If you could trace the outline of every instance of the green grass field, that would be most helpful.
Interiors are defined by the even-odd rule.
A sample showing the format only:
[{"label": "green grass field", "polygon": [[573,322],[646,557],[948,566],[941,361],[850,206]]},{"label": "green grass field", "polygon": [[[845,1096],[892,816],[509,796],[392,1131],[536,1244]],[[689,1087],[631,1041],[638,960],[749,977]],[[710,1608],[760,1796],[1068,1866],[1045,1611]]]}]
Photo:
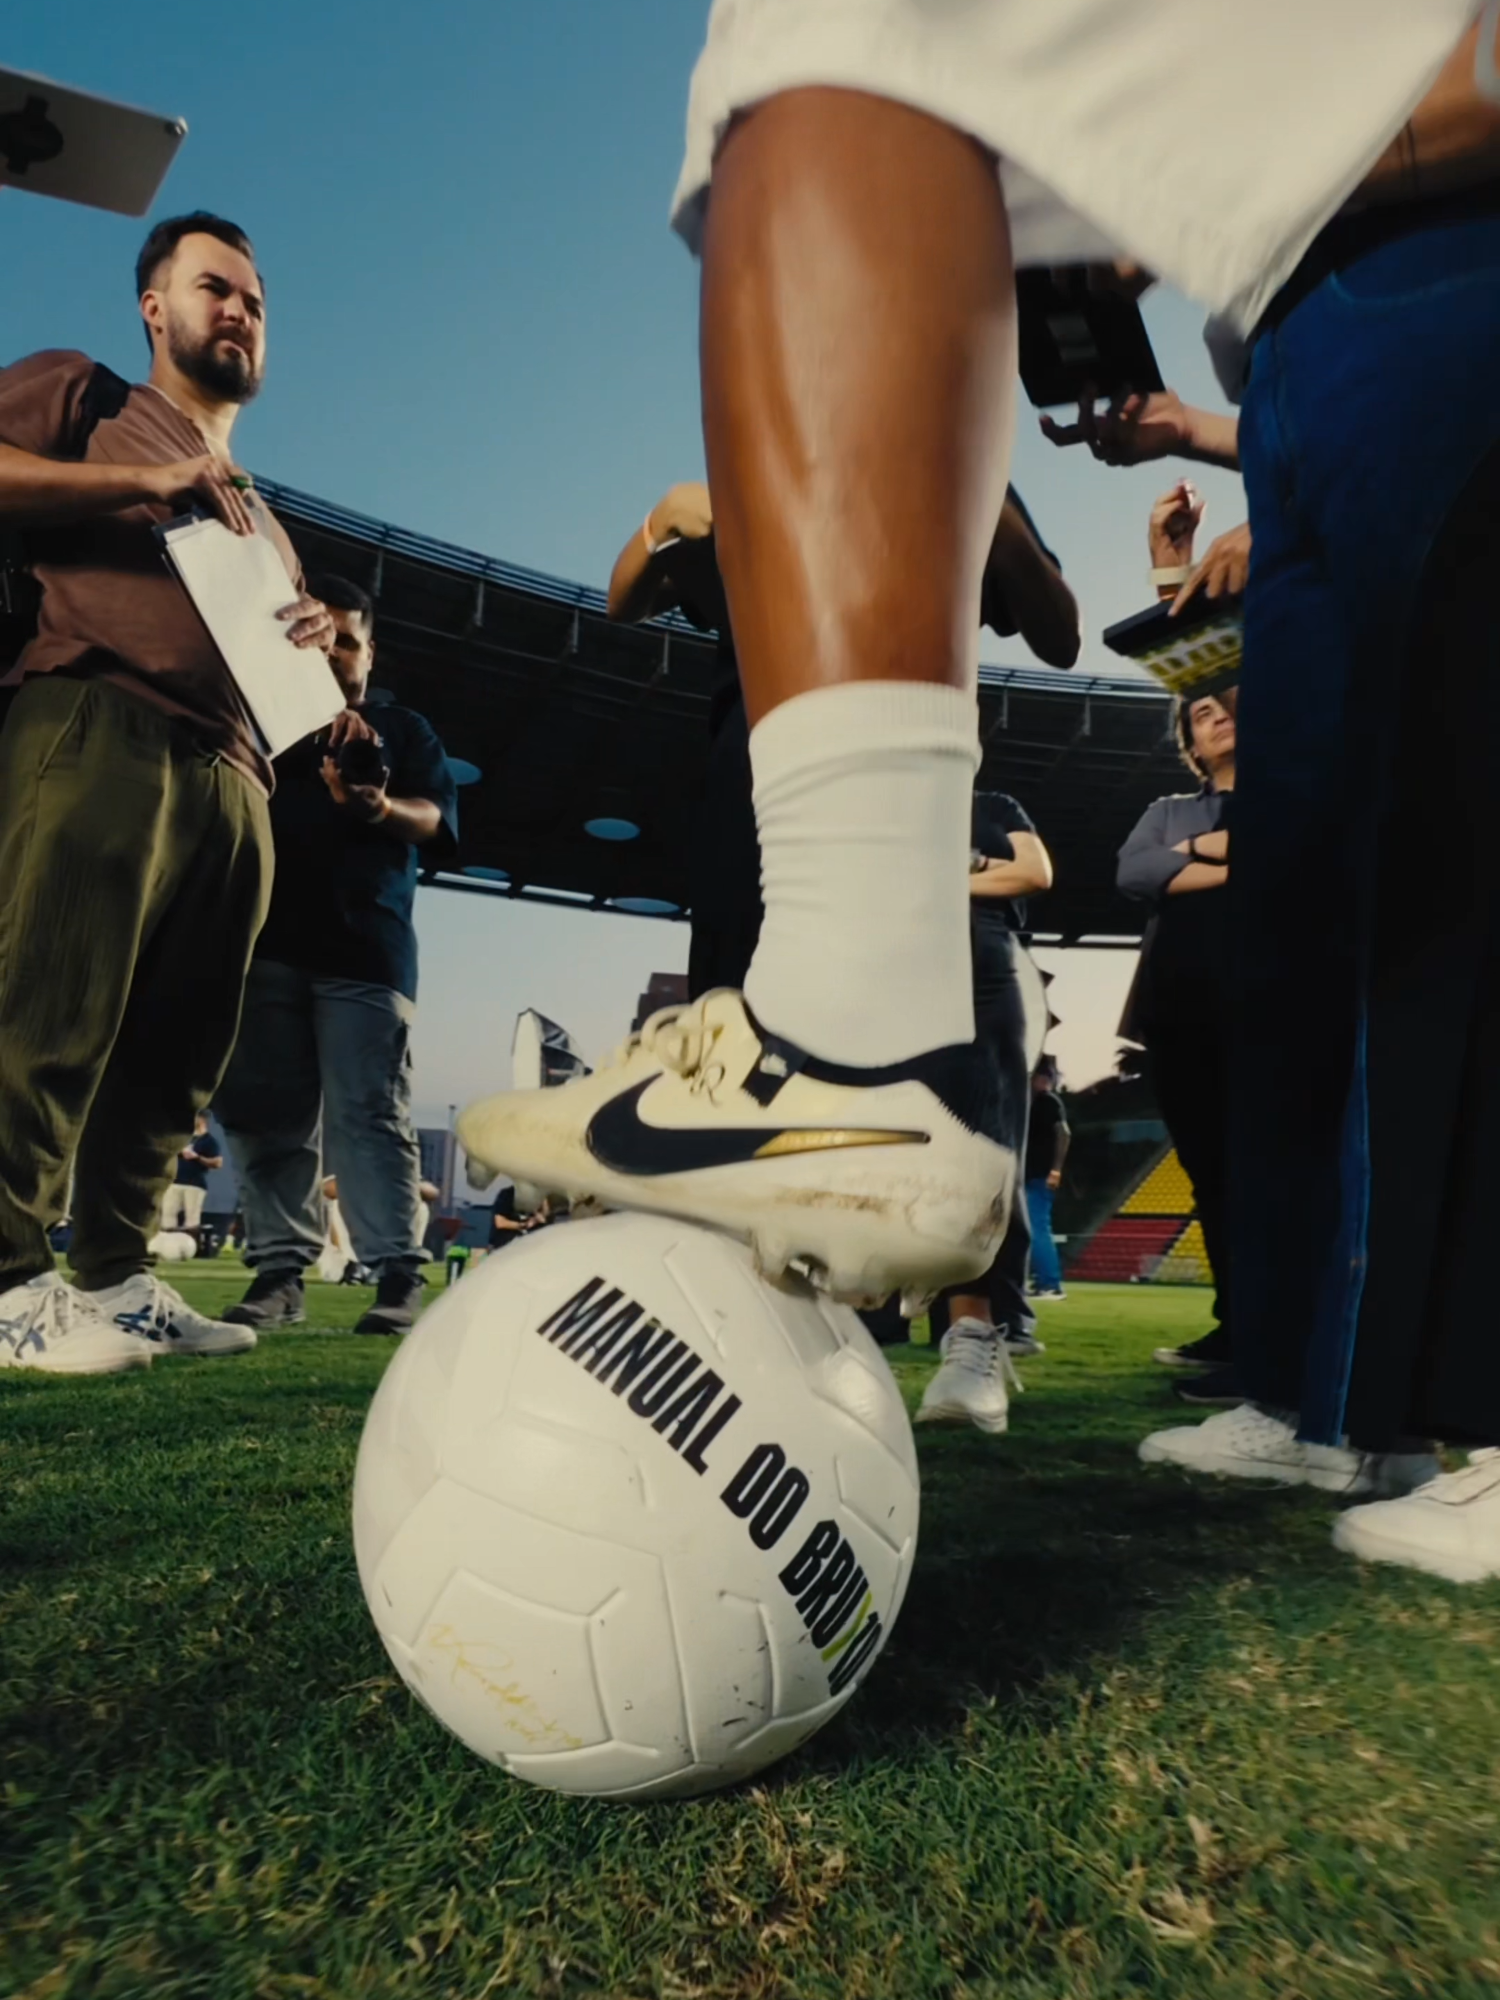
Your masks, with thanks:
[{"label": "green grass field", "polygon": [[[1094,1288],[1050,1310],[1008,1437],[922,1433],[923,1541],[907,1609],[873,1677],[834,1726],[754,1788],[693,1803],[634,1809],[561,1800],[510,1782],[449,1739],[396,1682],[362,1607],[347,1530],[350,1477],[364,1410],[392,1347],[335,1332],[278,1334],[242,1360],[161,1362],[138,1380],[0,1380],[0,1993],[22,2000],[373,2000],[373,1996],[661,1996],[661,2000],[1010,1999],[1356,2000],[1500,1991],[1500,1586],[1463,1592],[1401,1571],[1363,1571],[1330,1549],[1327,1498],[1231,1486],[1138,1467],[1135,1441],[1172,1416],[1151,1346],[1202,1330],[1202,1293]],[[238,1295],[241,1271],[198,1269],[182,1285],[206,1308]],[[347,1327],[369,1294],[312,1288],[312,1318]],[[913,1347],[891,1357],[914,1401],[934,1358]]]}]

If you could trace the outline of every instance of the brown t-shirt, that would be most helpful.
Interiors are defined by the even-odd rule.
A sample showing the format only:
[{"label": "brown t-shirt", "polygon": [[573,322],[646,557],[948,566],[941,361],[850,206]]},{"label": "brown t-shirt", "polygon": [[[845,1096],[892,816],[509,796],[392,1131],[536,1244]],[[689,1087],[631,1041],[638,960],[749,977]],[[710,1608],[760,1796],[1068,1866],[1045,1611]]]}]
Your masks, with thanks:
[{"label": "brown t-shirt", "polygon": [[[28,558],[42,591],[38,633],[7,678],[11,681],[63,668],[101,675],[190,725],[197,737],[269,793],[274,779],[236,685],[190,600],[167,566],[153,529],[174,515],[168,505],[144,502],[89,520],[25,531]],[[95,365],[82,353],[56,349],[35,354],[0,370],[0,442],[40,456],[74,458],[83,397]],[[154,387],[135,385],[118,413],[99,422],[88,440],[84,462],[129,465],[172,463],[202,456],[210,447],[197,425]],[[302,568],[283,529],[261,502],[259,514],[288,571],[288,602],[302,591]]]}]

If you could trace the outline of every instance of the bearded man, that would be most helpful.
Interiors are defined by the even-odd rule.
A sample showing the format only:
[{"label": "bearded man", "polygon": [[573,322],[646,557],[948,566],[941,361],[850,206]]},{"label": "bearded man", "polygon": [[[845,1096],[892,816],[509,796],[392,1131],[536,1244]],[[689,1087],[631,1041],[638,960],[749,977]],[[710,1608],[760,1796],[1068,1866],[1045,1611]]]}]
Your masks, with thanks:
[{"label": "bearded man", "polygon": [[[6,677],[13,690],[0,739],[0,1364],[56,1373],[118,1372],[164,1351],[227,1353],[255,1345],[252,1330],[205,1321],[151,1273],[147,1243],[175,1157],[216,1088],[235,1039],[245,974],[271,889],[270,764],[228,669],[162,558],[153,530],[191,507],[213,515],[235,534],[270,536],[288,572],[287,639],[314,663],[335,637],[327,609],[304,594],[295,551],[230,456],[234,420],[262,383],[266,300],[249,239],[233,223],[199,212],[157,225],[137,261],[137,295],[153,359],[147,383],[131,386],[76,351],[41,352],[0,371],[0,531],[22,531],[25,563],[41,589],[37,631]],[[62,1215],[71,1179],[73,1286],[56,1274],[45,1232]]]}]

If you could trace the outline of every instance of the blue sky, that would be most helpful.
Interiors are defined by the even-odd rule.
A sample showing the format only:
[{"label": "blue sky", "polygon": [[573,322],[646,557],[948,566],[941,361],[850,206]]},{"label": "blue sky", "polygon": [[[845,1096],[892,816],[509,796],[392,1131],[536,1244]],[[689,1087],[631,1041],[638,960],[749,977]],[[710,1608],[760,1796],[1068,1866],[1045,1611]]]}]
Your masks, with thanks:
[{"label": "blue sky", "polygon": [[[679,160],[687,84],[708,0],[651,0],[650,7],[494,4],[266,0],[245,14],[161,0],[147,10],[56,0],[46,9],[9,10],[0,61],[188,119],[190,134],[154,213],[208,206],[237,219],[254,238],[269,288],[268,384],[236,434],[237,453],[259,472],[404,526],[573,579],[602,584],[618,548],[667,484],[702,470],[697,400],[695,268],[665,221]],[[595,1056],[622,1034],[646,972],[685,964],[684,927],[421,893],[423,966],[416,1091],[424,1121],[504,1078],[513,1013],[533,1003],[567,1021]],[[0,231],[7,281],[0,303],[0,360],[47,346],[80,347],[129,374],[142,370],[146,349],[133,312],[131,268],[144,225],[0,190]],[[1023,404],[1014,474],[1083,601],[1090,635],[1081,666],[1112,670],[1094,634],[1146,602],[1144,517],[1173,474],[1164,467],[1112,473],[1045,445]],[[1111,954],[1070,954],[1059,985],[1063,1061],[1075,1082],[1103,1069],[1127,967]],[[1146,307],[1163,374],[1192,399],[1217,402],[1192,305],[1164,294]],[[1202,473],[1216,531],[1244,518],[1236,479]]]}]

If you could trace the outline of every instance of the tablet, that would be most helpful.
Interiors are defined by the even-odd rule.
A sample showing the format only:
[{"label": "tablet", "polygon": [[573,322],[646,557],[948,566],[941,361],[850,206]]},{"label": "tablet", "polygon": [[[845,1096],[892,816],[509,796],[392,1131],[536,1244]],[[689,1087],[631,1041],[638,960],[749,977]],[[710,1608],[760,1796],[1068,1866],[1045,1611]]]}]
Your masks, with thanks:
[{"label": "tablet", "polygon": [[1118,293],[1089,289],[1086,265],[1058,270],[1027,268],[1017,273],[1019,371],[1030,402],[1041,409],[1078,402],[1087,394],[1110,399],[1131,391],[1149,393],[1161,390],[1164,385],[1138,305]]},{"label": "tablet", "polygon": [[1176,618],[1170,616],[1170,599],[1104,629],[1103,643],[1116,654],[1130,658],[1149,672],[1173,695],[1188,700],[1219,694],[1239,680],[1243,651],[1242,598],[1237,595],[1214,599],[1194,598]]},{"label": "tablet", "polygon": [[183,120],[148,112],[58,85],[44,78],[0,67],[0,184],[129,216],[143,216],[151,206],[188,128]]}]

